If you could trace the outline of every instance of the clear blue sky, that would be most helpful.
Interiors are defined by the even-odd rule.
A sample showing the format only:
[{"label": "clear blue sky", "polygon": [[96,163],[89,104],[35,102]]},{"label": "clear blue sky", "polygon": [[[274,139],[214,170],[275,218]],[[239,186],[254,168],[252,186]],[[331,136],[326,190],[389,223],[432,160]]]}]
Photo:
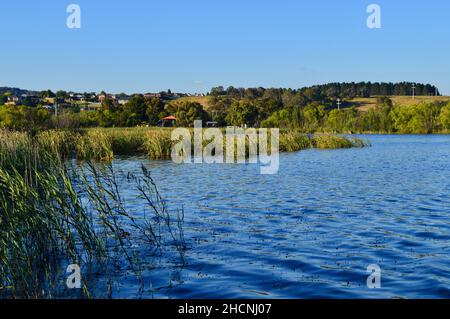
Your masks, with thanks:
[{"label": "clear blue sky", "polygon": [[[0,52],[0,86],[13,86],[32,89],[123,92],[149,92],[169,89],[186,92],[206,92],[213,86],[276,87],[288,87],[295,88],[334,81],[401,81],[428,82],[437,85],[443,93],[450,94],[450,0],[411,1],[407,0],[347,0],[343,1],[307,0],[131,0],[127,1],[85,0],[6,1],[0,3],[0,33],[2,40]],[[82,11],[82,29],[72,31],[66,27],[66,7],[71,3],[80,4]],[[371,3],[378,3],[382,9],[382,30],[369,30],[366,25],[366,8]]]}]

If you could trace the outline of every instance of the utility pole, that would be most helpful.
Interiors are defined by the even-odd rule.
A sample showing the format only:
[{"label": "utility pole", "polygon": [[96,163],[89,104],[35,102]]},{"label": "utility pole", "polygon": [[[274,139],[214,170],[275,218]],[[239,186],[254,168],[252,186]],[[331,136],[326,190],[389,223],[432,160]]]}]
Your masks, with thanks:
[{"label": "utility pole", "polygon": [[413,82],[412,90],[413,94],[412,92],[413,96],[412,94],[413,99],[415,99],[415,91],[416,87],[414,83]]},{"label": "utility pole", "polygon": [[55,97],[55,105],[54,103],[55,109],[55,117],[59,116],[58,115],[58,104],[57,97]]},{"label": "utility pole", "polygon": [[339,97],[337,100],[338,111],[339,110],[340,110],[341,101]]}]

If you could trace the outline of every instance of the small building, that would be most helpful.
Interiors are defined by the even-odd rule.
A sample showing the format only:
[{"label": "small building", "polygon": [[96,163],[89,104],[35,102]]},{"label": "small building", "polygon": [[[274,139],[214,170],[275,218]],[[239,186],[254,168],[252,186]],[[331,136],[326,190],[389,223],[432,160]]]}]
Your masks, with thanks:
[{"label": "small building", "polygon": [[19,99],[18,97],[14,95],[11,95],[7,97],[7,103],[6,101],[5,105],[9,105],[14,106],[19,104]]},{"label": "small building", "polygon": [[155,98],[160,98],[163,96],[159,93],[148,93],[144,94],[144,97],[148,99]]},{"label": "small building", "polygon": [[159,126],[164,127],[173,127],[175,125],[176,121],[177,120],[175,116],[169,116],[162,118],[158,123]]},{"label": "small building", "polygon": [[55,104],[56,100],[56,98],[53,98],[47,97],[43,99],[44,103],[53,104]]},{"label": "small building", "polygon": [[219,123],[215,121],[208,121],[207,123],[206,121],[206,126],[209,127],[218,127],[219,125]]},{"label": "small building", "polygon": [[82,94],[77,94],[71,93],[70,95],[69,93],[69,98],[68,100],[72,102],[80,101],[83,102],[85,101],[84,95]]},{"label": "small building", "polygon": [[111,94],[100,94],[98,97],[99,101],[102,102],[106,99],[110,99],[115,101],[116,100],[116,96]]}]

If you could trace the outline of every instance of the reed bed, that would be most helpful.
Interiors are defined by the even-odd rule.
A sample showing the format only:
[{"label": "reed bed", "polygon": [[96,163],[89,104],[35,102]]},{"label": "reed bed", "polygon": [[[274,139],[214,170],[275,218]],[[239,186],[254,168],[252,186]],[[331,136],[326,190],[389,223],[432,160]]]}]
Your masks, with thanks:
[{"label": "reed bed", "polygon": [[280,147],[280,151],[285,152],[292,152],[307,149],[313,147],[313,141],[310,135],[304,134],[297,132],[287,132],[285,133],[281,133],[279,143]]},{"label": "reed bed", "polygon": [[170,131],[165,130],[163,131],[150,131],[146,133],[143,147],[146,153],[145,154],[151,159],[170,159],[173,142],[172,143]]},{"label": "reed bed", "polygon": [[[171,140],[171,130],[155,128],[98,128],[78,131],[46,131],[38,134],[37,138],[41,146],[52,151],[56,151],[66,157],[72,157],[84,160],[110,161],[116,156],[130,156],[134,155],[145,156],[151,159],[170,159],[172,147],[175,142]],[[307,134],[297,131],[281,131],[279,138],[279,147],[281,152],[292,152],[310,148],[331,149],[357,147],[363,147],[369,144],[355,137],[318,134],[317,135]],[[246,143],[245,156],[249,155],[249,140],[246,136]],[[238,150],[235,141],[235,157],[242,156],[245,154],[236,154],[244,150]],[[203,140],[203,147],[211,141]],[[194,146],[192,141],[190,150],[194,151]],[[226,145],[224,141],[223,146],[226,152]]]},{"label": "reed bed", "polygon": [[344,148],[363,147],[368,146],[368,143],[360,139],[353,137],[349,137],[333,135],[316,135],[312,137],[312,144],[314,148],[323,149],[337,149]]},{"label": "reed bed", "polygon": [[[68,264],[93,265],[100,267],[104,273],[114,272],[111,267],[117,267],[117,260],[125,261],[138,277],[140,271],[138,251],[134,247],[146,247],[145,256],[164,248],[164,238],[168,237],[182,257],[184,246],[182,227],[182,215],[169,212],[148,172],[143,168],[141,176],[127,176],[130,187],[135,187],[137,197],[141,197],[151,213],[149,217],[138,220],[127,210],[118,186],[117,175],[110,164],[100,168],[88,162],[85,166],[70,167],[66,160],[69,156],[94,157],[102,160],[112,158],[112,138],[103,132],[91,131],[87,133],[54,131],[44,132],[35,137],[23,133],[0,130],[0,298],[50,298],[60,295],[65,282],[62,277]],[[91,291],[85,283],[81,291],[81,297],[91,297]]]}]

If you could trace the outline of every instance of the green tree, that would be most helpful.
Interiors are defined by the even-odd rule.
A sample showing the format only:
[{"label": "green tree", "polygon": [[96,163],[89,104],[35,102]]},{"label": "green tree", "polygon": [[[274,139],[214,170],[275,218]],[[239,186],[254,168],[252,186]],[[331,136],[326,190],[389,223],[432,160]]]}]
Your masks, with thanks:
[{"label": "green tree", "polygon": [[392,99],[386,96],[381,96],[377,98],[376,106],[383,107],[387,106],[389,107],[393,107],[393,103]]},{"label": "green tree", "polygon": [[7,101],[7,96],[5,94],[1,94],[3,95],[0,95],[0,105],[4,105]]},{"label": "green tree", "polygon": [[160,116],[161,114],[164,110],[164,103],[161,99],[157,98],[149,98],[151,99],[146,99],[146,104],[147,106],[146,113],[148,120],[149,125],[157,125],[158,121],[160,120]]},{"label": "green tree", "polygon": [[254,104],[255,104],[257,111],[258,115],[257,119],[256,124],[260,123],[263,120],[276,111],[279,110],[282,105],[281,100],[280,100],[273,98],[262,98],[255,100]]},{"label": "green tree", "polygon": [[65,91],[59,90],[61,91],[57,91],[56,96],[57,99],[60,100],[64,100],[68,98],[69,96],[69,94]]},{"label": "green tree", "polygon": [[104,111],[108,111],[113,112],[117,111],[118,104],[117,106],[117,104],[113,99],[109,98],[105,98],[101,103],[101,110]]},{"label": "green tree", "polygon": [[438,122],[438,118],[440,114],[441,108],[438,104],[434,103],[421,103],[413,107],[413,116],[411,122],[410,121],[411,127],[412,132],[418,132],[422,133],[423,132],[429,134],[437,129]]},{"label": "green tree", "polygon": [[217,86],[219,87],[215,87],[211,89],[210,95],[214,96],[218,96],[222,95],[226,93],[223,86]]},{"label": "green tree", "polygon": [[428,134],[437,131],[441,109],[441,105],[434,103],[421,103],[417,105],[406,107],[395,107],[392,113],[395,129],[401,133],[424,133]]},{"label": "green tree", "polygon": [[49,90],[43,91],[41,93],[41,97],[44,98],[54,98],[56,96],[52,91],[48,89]]},{"label": "green tree", "polygon": [[258,115],[258,111],[255,105],[247,101],[241,101],[243,100],[232,103],[231,107],[226,117],[226,120],[229,125],[241,126],[245,125],[252,126],[256,123]]},{"label": "green tree", "polygon": [[313,132],[317,131],[322,125],[323,124],[323,120],[326,114],[324,105],[318,105],[313,103],[311,104],[310,104],[305,108],[303,112],[304,120],[304,128],[306,131]]},{"label": "green tree", "polygon": [[392,113],[392,116],[394,124],[394,128],[397,132],[404,133],[412,133],[411,129],[409,124],[413,115],[412,108],[410,107],[395,107]]},{"label": "green tree", "polygon": [[145,98],[141,95],[134,95],[124,106],[120,121],[122,125],[129,126],[134,126],[147,123],[147,106]]},{"label": "green tree", "polygon": [[202,105],[197,102],[185,101],[178,101],[168,104],[165,108],[166,114],[174,115],[177,119],[176,124],[177,126],[186,127],[191,127],[194,125],[194,121],[197,120],[208,121],[209,119],[208,113],[204,110]]},{"label": "green tree", "polygon": [[48,127],[51,115],[48,111],[40,107],[36,108],[32,108],[25,106],[13,106],[5,105],[0,107],[0,127],[16,130],[26,130],[30,131],[39,129],[43,129]]},{"label": "green tree", "polygon": [[21,107],[10,106],[9,104],[4,106],[0,107],[0,120],[1,126],[5,128],[14,129],[18,130],[23,129],[28,126],[26,120],[25,114],[25,110]]},{"label": "green tree", "polygon": [[275,112],[270,115],[267,119],[262,121],[261,124],[262,127],[273,128],[280,128],[291,127],[293,126],[292,121],[291,113],[289,109],[285,108],[283,109]]},{"label": "green tree", "polygon": [[22,101],[22,104],[29,107],[36,107],[38,103],[38,101],[37,101],[31,97],[30,96],[26,96]]},{"label": "green tree", "polygon": [[446,106],[442,107],[439,117],[439,123],[441,124],[442,128],[446,130],[450,130],[450,104],[449,102]]},{"label": "green tree", "polygon": [[336,132],[341,132],[343,129],[345,125],[346,119],[345,112],[347,111],[343,110],[333,109],[328,114],[326,121],[326,125],[328,129],[333,131]]}]

